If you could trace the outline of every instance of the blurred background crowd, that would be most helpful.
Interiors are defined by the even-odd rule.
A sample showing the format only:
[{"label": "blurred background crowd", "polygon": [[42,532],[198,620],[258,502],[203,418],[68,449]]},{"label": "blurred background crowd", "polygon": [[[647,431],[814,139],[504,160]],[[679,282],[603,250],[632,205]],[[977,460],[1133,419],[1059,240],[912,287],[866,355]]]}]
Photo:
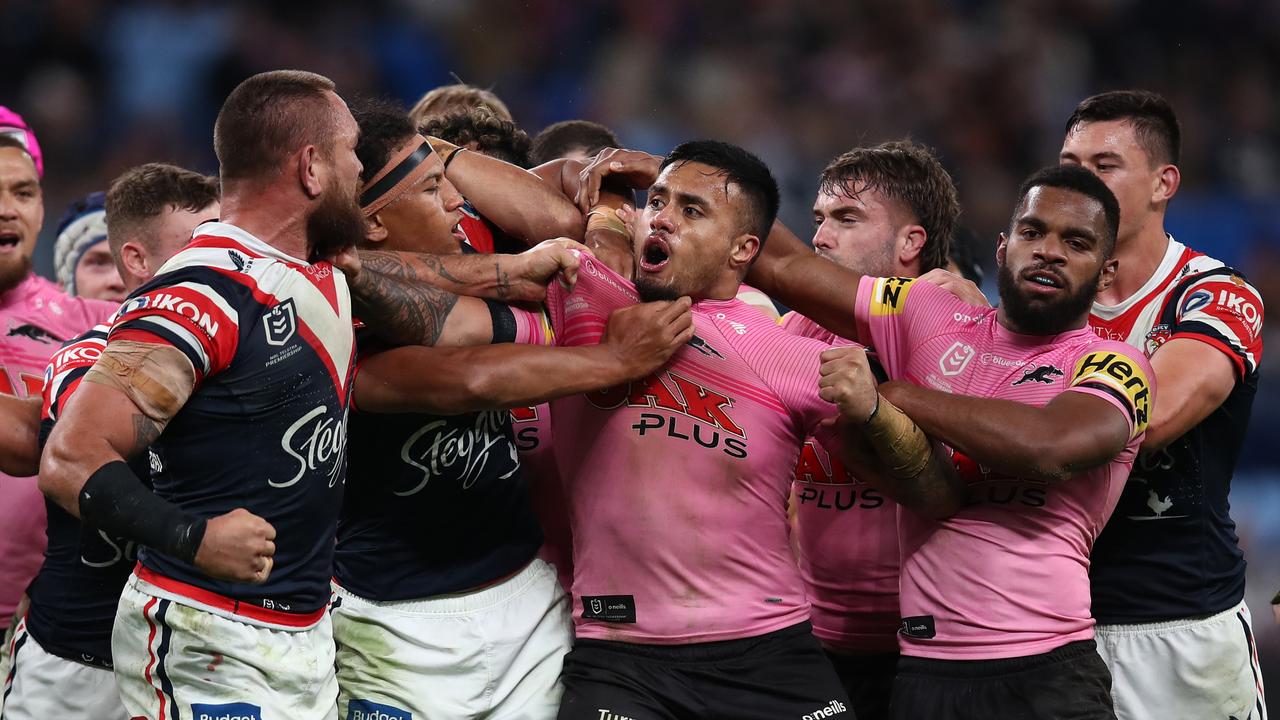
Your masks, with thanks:
[{"label": "blurred background crowd", "polygon": [[[0,102],[25,115],[45,151],[46,226],[35,258],[37,271],[51,276],[53,227],[66,204],[139,162],[162,160],[213,173],[212,124],[220,101],[245,75],[290,66],[333,77],[343,95],[386,94],[410,104],[429,88],[459,80],[495,90],[530,136],[557,119],[586,118],[612,127],[626,146],[661,153],[682,140],[708,136],[742,144],[768,160],[783,187],[782,219],[805,237],[818,173],[831,157],[854,146],[909,135],[936,148],[960,190],[963,224],[977,232],[989,267],[996,234],[1005,226],[1016,184],[1033,169],[1055,162],[1066,118],[1079,100],[1101,90],[1142,86],[1166,95],[1179,113],[1183,131],[1182,188],[1169,207],[1168,226],[1179,240],[1242,269],[1267,299],[1280,297],[1280,3],[1249,0],[1035,0],[1007,4],[977,0],[791,0],[647,0],[630,4],[592,0],[394,0],[286,2],[3,0],[0,28]],[[1280,446],[1279,315],[1269,320],[1260,392],[1231,498],[1251,566],[1249,595],[1272,693],[1280,691],[1280,636],[1267,603],[1280,585],[1280,463],[1269,451]]]}]

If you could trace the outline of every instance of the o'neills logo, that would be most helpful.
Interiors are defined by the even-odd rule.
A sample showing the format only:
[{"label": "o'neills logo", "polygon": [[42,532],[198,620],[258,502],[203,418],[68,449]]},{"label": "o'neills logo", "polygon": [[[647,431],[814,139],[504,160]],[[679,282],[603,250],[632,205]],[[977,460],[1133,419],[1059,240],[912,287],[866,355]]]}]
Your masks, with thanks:
[{"label": "o'neills logo", "polygon": [[843,703],[838,700],[832,700],[828,705],[811,713],[806,714],[802,716],[802,720],[818,720],[837,716],[845,713],[848,709]]},{"label": "o'neills logo", "polygon": [[330,415],[328,405],[319,405],[294,422],[285,432],[280,443],[282,449],[297,462],[298,467],[294,475],[286,481],[267,480],[270,486],[278,488],[290,487],[295,484],[308,472],[324,472],[329,478],[329,487],[333,487],[341,477],[347,437],[347,413],[344,408],[340,417]]}]

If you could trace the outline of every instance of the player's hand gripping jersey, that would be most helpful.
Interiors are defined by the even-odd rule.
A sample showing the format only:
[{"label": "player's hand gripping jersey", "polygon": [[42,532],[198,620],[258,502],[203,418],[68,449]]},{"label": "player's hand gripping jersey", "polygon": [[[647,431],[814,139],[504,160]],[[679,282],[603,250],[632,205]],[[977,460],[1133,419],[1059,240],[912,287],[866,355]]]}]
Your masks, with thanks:
[{"label": "player's hand gripping jersey", "polygon": [[[787,334],[756,309],[733,299],[697,301],[692,308],[696,336],[656,375],[611,390],[552,401],[554,445],[569,502],[574,552],[574,613],[578,636],[657,645],[727,640],[764,634],[808,620],[809,607],[788,541],[786,501],[799,447],[820,421],[837,413],[834,406],[818,398],[819,356],[826,344]],[[593,258],[584,256],[573,291],[553,283],[547,305],[559,345],[598,343],[611,310],[637,302],[634,285]]]},{"label": "player's hand gripping jersey", "polygon": [[1127,446],[1112,462],[1057,483],[1009,476],[956,453],[952,459],[969,486],[968,506],[947,520],[932,521],[900,509],[902,640],[903,654],[940,659],[983,659],[1030,656],[1093,636],[1088,573],[1090,549],[1116,503],[1144,433],[1153,397],[1152,373],[1144,356],[1125,344],[1100,339],[1087,327],[1050,337],[1013,334],[998,323],[995,309],[975,308],[927,282],[901,278],[863,278],[858,290],[855,311],[860,337],[870,339],[889,377],[957,394],[1005,399],[1041,407],[1063,392],[1086,393],[1106,400],[1127,418],[1131,431]]},{"label": "player's hand gripping jersey", "polygon": [[[896,504],[873,487],[851,475],[837,456],[830,454],[820,441],[808,438],[795,468],[796,529],[800,568],[812,606],[811,618],[815,635],[834,648],[855,652],[894,652],[899,647],[896,634],[899,624],[899,553]],[[793,311],[782,318],[781,327],[788,332],[839,346],[851,343]]]},{"label": "player's hand gripping jersey", "polygon": [[1093,549],[1093,612],[1101,623],[1144,623],[1220,613],[1241,602],[1244,593],[1245,564],[1229,509],[1230,482],[1246,433],[1259,377],[1258,368],[1262,353],[1263,302],[1258,292],[1234,270],[1171,239],[1166,254],[1150,281],[1129,299],[1117,306],[1094,305],[1090,323],[1101,337],[1128,343],[1150,357],[1162,344],[1173,338],[1189,338],[1217,348],[1234,364],[1237,382],[1226,400],[1198,425],[1163,449],[1137,460],[1111,521]]},{"label": "player's hand gripping jersey", "polygon": [[327,262],[309,264],[284,254],[235,226],[209,222],[195,229],[193,242],[171,259],[124,303],[109,338],[168,344],[183,352],[194,365],[197,388],[152,447],[151,462],[155,493],[194,514],[210,518],[242,507],[270,522],[276,530],[274,568],[266,583],[255,585],[213,580],[187,563],[145,548],[140,551],[139,577],[179,602],[268,624],[307,627],[323,616],[329,598],[335,530],[346,473],[346,418],[353,363],[353,333],[346,279]]}]

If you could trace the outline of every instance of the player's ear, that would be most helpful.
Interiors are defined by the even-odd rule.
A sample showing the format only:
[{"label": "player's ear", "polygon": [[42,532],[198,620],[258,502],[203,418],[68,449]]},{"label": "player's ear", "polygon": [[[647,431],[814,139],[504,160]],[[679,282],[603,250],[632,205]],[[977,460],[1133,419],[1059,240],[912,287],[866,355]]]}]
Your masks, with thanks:
[{"label": "player's ear", "polygon": [[1099,277],[1097,285],[1097,292],[1100,293],[1108,289],[1114,281],[1116,271],[1118,267],[1118,261],[1114,258],[1110,258],[1104,261]]},{"label": "player's ear", "polygon": [[315,199],[320,195],[324,188],[321,174],[324,170],[320,167],[321,155],[318,147],[314,145],[307,145],[298,153],[296,167],[299,181],[304,193],[311,199]]},{"label": "player's ear", "polygon": [[900,229],[897,235],[896,243],[897,261],[904,267],[911,267],[916,263],[927,241],[927,232],[921,225],[907,225]]},{"label": "player's ear", "polygon": [[1008,239],[1006,233],[1002,232],[998,234],[998,239],[995,258],[997,267],[1003,267],[1006,257],[1006,250]]},{"label": "player's ear", "polygon": [[1157,175],[1152,199],[1154,203],[1166,202],[1174,196],[1180,185],[1180,172],[1176,165],[1169,164],[1162,167]]},{"label": "player's ear", "polygon": [[379,213],[375,213],[365,218],[365,224],[366,232],[365,241],[372,243],[380,243],[385,241],[389,233]]},{"label": "player's ear", "polygon": [[124,270],[135,277],[148,278],[152,276],[156,268],[149,268],[145,253],[140,245],[133,241],[127,241],[120,247],[120,262]]},{"label": "player's ear", "polygon": [[733,266],[738,267],[746,267],[756,258],[761,246],[759,237],[753,234],[742,234],[733,239],[730,251],[730,259]]}]

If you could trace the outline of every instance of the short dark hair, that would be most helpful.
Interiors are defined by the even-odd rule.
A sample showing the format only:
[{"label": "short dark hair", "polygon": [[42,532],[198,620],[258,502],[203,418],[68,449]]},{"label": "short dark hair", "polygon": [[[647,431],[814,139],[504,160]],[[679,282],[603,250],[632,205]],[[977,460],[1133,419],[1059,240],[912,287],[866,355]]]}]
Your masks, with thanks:
[{"label": "short dark hair", "polygon": [[0,148],[15,148],[21,150],[32,162],[34,167],[35,161],[26,145],[16,137],[6,134],[0,134]]},{"label": "short dark hair", "polygon": [[952,179],[929,147],[905,139],[882,143],[876,146],[856,148],[837,157],[824,169],[820,177],[820,191],[829,194],[841,194],[851,198],[860,192],[871,188],[904,207],[926,231],[926,240],[919,256],[921,274],[946,265],[951,239],[960,210],[956,188]]},{"label": "short dark hair", "polygon": [[558,122],[548,126],[538,133],[532,141],[531,159],[535,166],[564,157],[574,150],[581,149],[589,156],[594,156],[602,149],[620,147],[619,139],[607,126],[587,120],[575,119]]},{"label": "short dark hair", "polygon": [[417,132],[406,110],[396,102],[381,98],[361,98],[352,103],[352,113],[361,132],[355,153],[363,166],[360,179],[363,184],[382,170],[394,152]]},{"label": "short dark hair", "polygon": [[430,118],[420,127],[420,132],[445,140],[459,146],[465,146],[473,142],[477,144],[476,151],[523,168],[530,167],[530,154],[531,143],[529,136],[512,122],[501,118],[486,107],[471,109]]},{"label": "short dark hair", "polygon": [[327,153],[331,149],[332,138],[324,138],[333,127],[334,117],[324,93],[336,89],[332,81],[318,74],[294,70],[280,70],[257,74],[244,80],[228,95],[217,116],[214,132],[214,148],[219,161],[221,179],[243,179],[260,177],[277,167],[282,160],[304,145],[315,144]]},{"label": "short dark hair", "polygon": [[[165,163],[148,163],[127,170],[112,182],[104,200],[109,245],[114,256],[119,257],[119,249],[138,224],[159,216],[171,207],[194,212],[204,209],[219,199],[219,186],[215,178]],[[144,243],[149,239],[144,234],[141,238]]]},{"label": "short dark hair", "polygon": [[665,157],[660,166],[660,171],[672,165],[678,166],[691,162],[700,163],[717,169],[726,178],[726,184],[736,184],[748,201],[748,215],[743,219],[746,231],[758,236],[762,248],[777,214],[780,202],[777,182],[766,164],[757,156],[738,146],[713,140],[699,140],[682,143],[677,146]]},{"label": "short dark hair", "polygon": [[984,272],[979,257],[979,240],[977,234],[970,228],[957,225],[951,239],[948,257],[957,267],[964,278],[980,286],[983,280]]},{"label": "short dark hair", "polygon": [[1093,122],[1123,120],[1131,124],[1137,140],[1149,157],[1152,164],[1178,164],[1180,157],[1181,133],[1179,123],[1171,105],[1161,94],[1143,90],[1122,90],[1102,93],[1083,100],[1067,120],[1065,132],[1069,134],[1076,126]]},{"label": "short dark hair", "polygon": [[1103,207],[1108,233],[1103,239],[1105,248],[1104,257],[1110,258],[1113,254],[1120,223],[1120,208],[1117,200],[1112,192],[1100,178],[1080,165],[1049,166],[1035,172],[1022,183],[1018,191],[1018,198],[1013,216],[1014,220],[1023,207],[1030,190],[1040,187],[1050,187],[1064,189],[1084,195],[1097,201]]}]

